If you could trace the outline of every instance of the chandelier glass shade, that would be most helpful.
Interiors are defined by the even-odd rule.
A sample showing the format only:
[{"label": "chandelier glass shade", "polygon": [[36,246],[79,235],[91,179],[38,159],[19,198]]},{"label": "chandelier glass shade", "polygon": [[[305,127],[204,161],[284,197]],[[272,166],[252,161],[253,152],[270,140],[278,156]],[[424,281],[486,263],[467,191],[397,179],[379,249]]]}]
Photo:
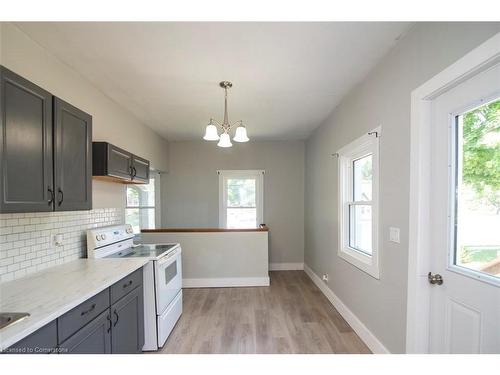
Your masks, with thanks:
[{"label": "chandelier glass shade", "polygon": [[[228,81],[222,81],[219,85],[225,90],[224,111],[224,116],[222,124],[217,123],[212,117],[207,125],[203,139],[209,141],[218,141],[217,146],[224,148],[232,147],[230,132],[233,126],[237,125],[233,141],[242,143],[250,141],[249,140],[246,129],[241,120],[231,125],[228,120],[227,101],[227,90],[232,87],[232,83]],[[221,130],[221,134],[218,133],[218,126]]]}]

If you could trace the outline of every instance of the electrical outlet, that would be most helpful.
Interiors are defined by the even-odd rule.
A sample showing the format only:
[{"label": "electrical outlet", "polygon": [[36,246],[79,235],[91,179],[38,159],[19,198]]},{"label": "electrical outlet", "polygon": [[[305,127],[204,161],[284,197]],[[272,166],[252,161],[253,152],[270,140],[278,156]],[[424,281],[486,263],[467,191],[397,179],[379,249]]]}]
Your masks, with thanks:
[{"label": "electrical outlet", "polygon": [[400,243],[400,229],[396,227],[390,227],[389,230],[389,239],[391,242]]},{"label": "electrical outlet", "polygon": [[63,235],[61,234],[55,234],[53,237],[53,242],[55,246],[59,246],[58,247],[63,245]]},{"label": "electrical outlet", "polygon": [[322,279],[324,282],[328,282],[329,277],[328,274],[323,274]]}]

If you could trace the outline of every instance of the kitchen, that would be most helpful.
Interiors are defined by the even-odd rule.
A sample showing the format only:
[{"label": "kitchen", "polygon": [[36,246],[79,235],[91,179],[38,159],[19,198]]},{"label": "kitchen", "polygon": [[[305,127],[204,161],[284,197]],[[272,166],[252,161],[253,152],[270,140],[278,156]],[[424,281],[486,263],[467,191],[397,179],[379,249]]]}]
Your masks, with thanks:
[{"label": "kitchen", "polygon": [[[439,353],[495,353],[499,346],[494,332],[497,307],[497,236],[490,232],[489,243],[471,246],[466,255],[451,260],[464,263],[481,282],[484,306],[449,302],[441,311],[428,309],[428,336],[416,341],[414,310],[419,309],[417,288],[423,285],[433,293],[449,293],[453,280],[446,267],[414,270],[422,284],[412,285],[414,255],[414,192],[411,142],[415,142],[412,94],[433,77],[459,76],[457,65],[474,61],[470,56],[492,56],[486,72],[484,103],[497,110],[492,88],[496,83],[499,23],[343,22],[1,22],[0,30],[0,358],[23,358],[14,354],[88,354],[82,358],[175,358],[177,354],[330,354]],[[437,320],[459,325],[468,335],[454,335]],[[492,226],[498,219],[489,207],[482,220]],[[429,297],[430,304],[444,299]],[[482,342],[463,339],[472,335]],[[135,356],[89,356],[100,354]]]}]

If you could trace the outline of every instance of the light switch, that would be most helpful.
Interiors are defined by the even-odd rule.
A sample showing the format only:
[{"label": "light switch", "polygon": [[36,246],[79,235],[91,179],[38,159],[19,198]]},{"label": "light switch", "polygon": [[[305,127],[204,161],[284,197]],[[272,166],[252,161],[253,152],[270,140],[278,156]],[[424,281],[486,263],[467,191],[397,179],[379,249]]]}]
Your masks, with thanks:
[{"label": "light switch", "polygon": [[391,227],[389,228],[390,232],[389,235],[389,239],[391,242],[400,243],[400,229],[395,227]]}]

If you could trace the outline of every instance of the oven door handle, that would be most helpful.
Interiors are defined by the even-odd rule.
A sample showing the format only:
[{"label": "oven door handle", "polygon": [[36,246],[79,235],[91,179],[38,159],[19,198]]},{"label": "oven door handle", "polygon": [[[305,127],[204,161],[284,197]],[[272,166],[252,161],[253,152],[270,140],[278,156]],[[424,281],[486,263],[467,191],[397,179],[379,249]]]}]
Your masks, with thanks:
[{"label": "oven door handle", "polygon": [[173,251],[167,255],[163,257],[158,260],[158,265],[164,265],[164,264],[169,262],[173,260],[174,255],[177,255],[179,251],[175,250]]}]

